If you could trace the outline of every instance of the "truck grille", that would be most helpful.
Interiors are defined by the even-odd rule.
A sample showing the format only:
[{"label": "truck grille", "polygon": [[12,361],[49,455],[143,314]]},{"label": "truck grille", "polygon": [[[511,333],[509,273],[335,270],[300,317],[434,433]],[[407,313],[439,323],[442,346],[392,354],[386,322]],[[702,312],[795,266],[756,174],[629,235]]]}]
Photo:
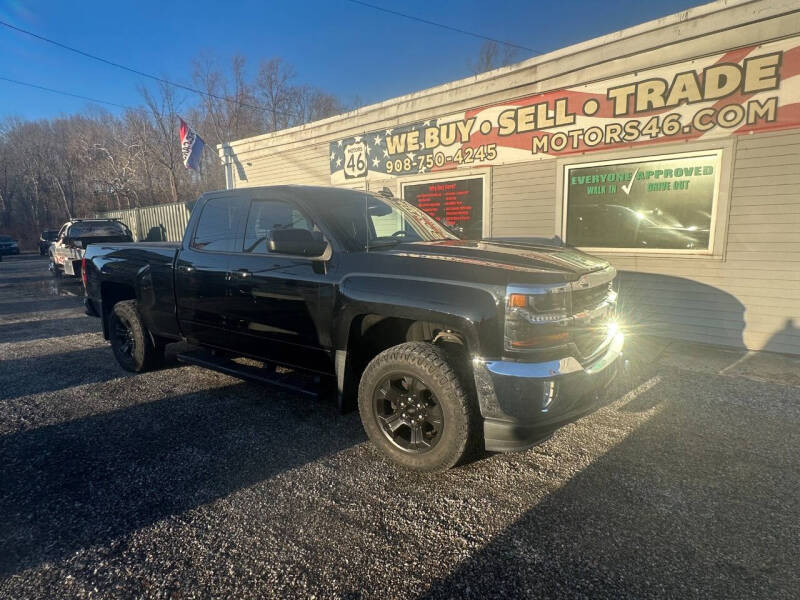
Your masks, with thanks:
[{"label": "truck grille", "polygon": [[578,314],[584,311],[593,309],[600,305],[607,297],[612,288],[612,282],[591,288],[572,291],[572,314]]},{"label": "truck grille", "polygon": [[[582,358],[587,359],[593,358],[603,347],[608,337],[608,320],[612,313],[608,313],[608,316],[594,317],[591,322],[576,323],[576,327],[571,332],[571,338]],[[580,315],[586,312],[590,312],[599,307],[609,298],[609,294],[613,291],[613,281],[590,288],[572,291],[572,315]]]},{"label": "truck grille", "polygon": [[572,339],[580,354],[584,358],[592,357],[601,347],[606,340],[607,332],[607,327],[599,327],[597,328],[588,329],[573,332]]}]

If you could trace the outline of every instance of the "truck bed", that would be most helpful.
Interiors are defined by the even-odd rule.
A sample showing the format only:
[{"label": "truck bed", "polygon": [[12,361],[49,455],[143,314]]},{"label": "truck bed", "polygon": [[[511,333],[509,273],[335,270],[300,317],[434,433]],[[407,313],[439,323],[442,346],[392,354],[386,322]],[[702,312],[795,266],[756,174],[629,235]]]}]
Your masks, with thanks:
[{"label": "truck bed", "polygon": [[[176,254],[180,248],[180,242],[140,242],[138,243],[118,243],[92,244],[87,248],[85,258],[89,262],[102,271],[102,285],[106,286],[110,285],[129,290],[129,297],[133,297],[134,291],[138,291],[139,308],[143,312],[149,326],[154,330],[168,336],[179,334],[175,317],[175,297],[173,267]],[[99,282],[93,282],[87,291],[88,301],[97,300],[102,295],[99,287],[95,287]]]}]

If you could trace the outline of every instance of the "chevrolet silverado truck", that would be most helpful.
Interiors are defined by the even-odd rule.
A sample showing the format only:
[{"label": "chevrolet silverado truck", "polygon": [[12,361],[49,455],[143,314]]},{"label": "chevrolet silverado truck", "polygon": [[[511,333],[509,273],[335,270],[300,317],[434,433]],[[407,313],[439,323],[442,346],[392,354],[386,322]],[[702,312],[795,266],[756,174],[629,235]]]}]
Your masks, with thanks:
[{"label": "chevrolet silverado truck", "polygon": [[180,360],[251,379],[281,383],[270,374],[292,370],[328,380],[336,388],[340,409],[357,408],[368,437],[385,455],[409,469],[434,471],[453,467],[479,451],[523,450],[546,439],[555,429],[591,411],[619,368],[624,338],[615,321],[615,269],[605,261],[568,247],[515,241],[463,241],[435,219],[407,202],[366,192],[324,187],[277,186],[208,193],[195,203],[182,243],[91,244],[82,263],[88,313],[102,318],[103,330],[121,367],[137,373],[157,366],[167,343],[185,341],[200,348],[178,356]]},{"label": "chevrolet silverado truck", "polygon": [[131,232],[125,224],[115,219],[72,219],[61,227],[54,242],[49,245],[49,269],[52,275],[58,277],[64,275],[75,277],[80,275],[83,255],[89,244],[101,242],[132,242],[133,238]]}]

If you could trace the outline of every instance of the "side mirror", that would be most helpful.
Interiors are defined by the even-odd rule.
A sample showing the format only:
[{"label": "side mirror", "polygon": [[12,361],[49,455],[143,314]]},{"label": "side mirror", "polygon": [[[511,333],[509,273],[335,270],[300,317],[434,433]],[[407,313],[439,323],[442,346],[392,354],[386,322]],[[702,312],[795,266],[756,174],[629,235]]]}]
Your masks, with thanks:
[{"label": "side mirror", "polygon": [[367,208],[367,212],[370,216],[377,217],[382,217],[391,214],[392,210],[391,206],[383,203],[374,202],[370,204],[369,203]]},{"label": "side mirror", "polygon": [[315,238],[311,231],[304,229],[298,229],[290,228],[288,229],[276,229],[270,231],[266,242],[268,251],[274,253],[314,257],[320,256],[326,251],[328,244],[325,240]]}]

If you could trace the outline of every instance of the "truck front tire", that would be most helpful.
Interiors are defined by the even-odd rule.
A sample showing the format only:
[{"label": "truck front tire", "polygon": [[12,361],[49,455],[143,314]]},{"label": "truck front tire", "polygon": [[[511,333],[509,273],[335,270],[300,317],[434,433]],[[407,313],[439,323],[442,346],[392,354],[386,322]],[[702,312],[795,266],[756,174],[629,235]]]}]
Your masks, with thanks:
[{"label": "truck front tire", "polygon": [[148,331],[143,324],[134,299],[115,303],[109,316],[109,337],[114,354],[117,361],[123,369],[132,372],[143,372],[153,369],[163,361],[164,349],[163,345],[154,343]]},{"label": "truck front tire", "polygon": [[360,415],[365,430],[373,444],[389,458],[407,468],[420,471],[440,471],[448,469],[470,458],[480,445],[480,418],[474,397],[466,383],[461,380],[454,365],[454,359],[438,346],[423,342],[408,342],[390,348],[377,355],[366,367],[360,382],[358,398]]}]

